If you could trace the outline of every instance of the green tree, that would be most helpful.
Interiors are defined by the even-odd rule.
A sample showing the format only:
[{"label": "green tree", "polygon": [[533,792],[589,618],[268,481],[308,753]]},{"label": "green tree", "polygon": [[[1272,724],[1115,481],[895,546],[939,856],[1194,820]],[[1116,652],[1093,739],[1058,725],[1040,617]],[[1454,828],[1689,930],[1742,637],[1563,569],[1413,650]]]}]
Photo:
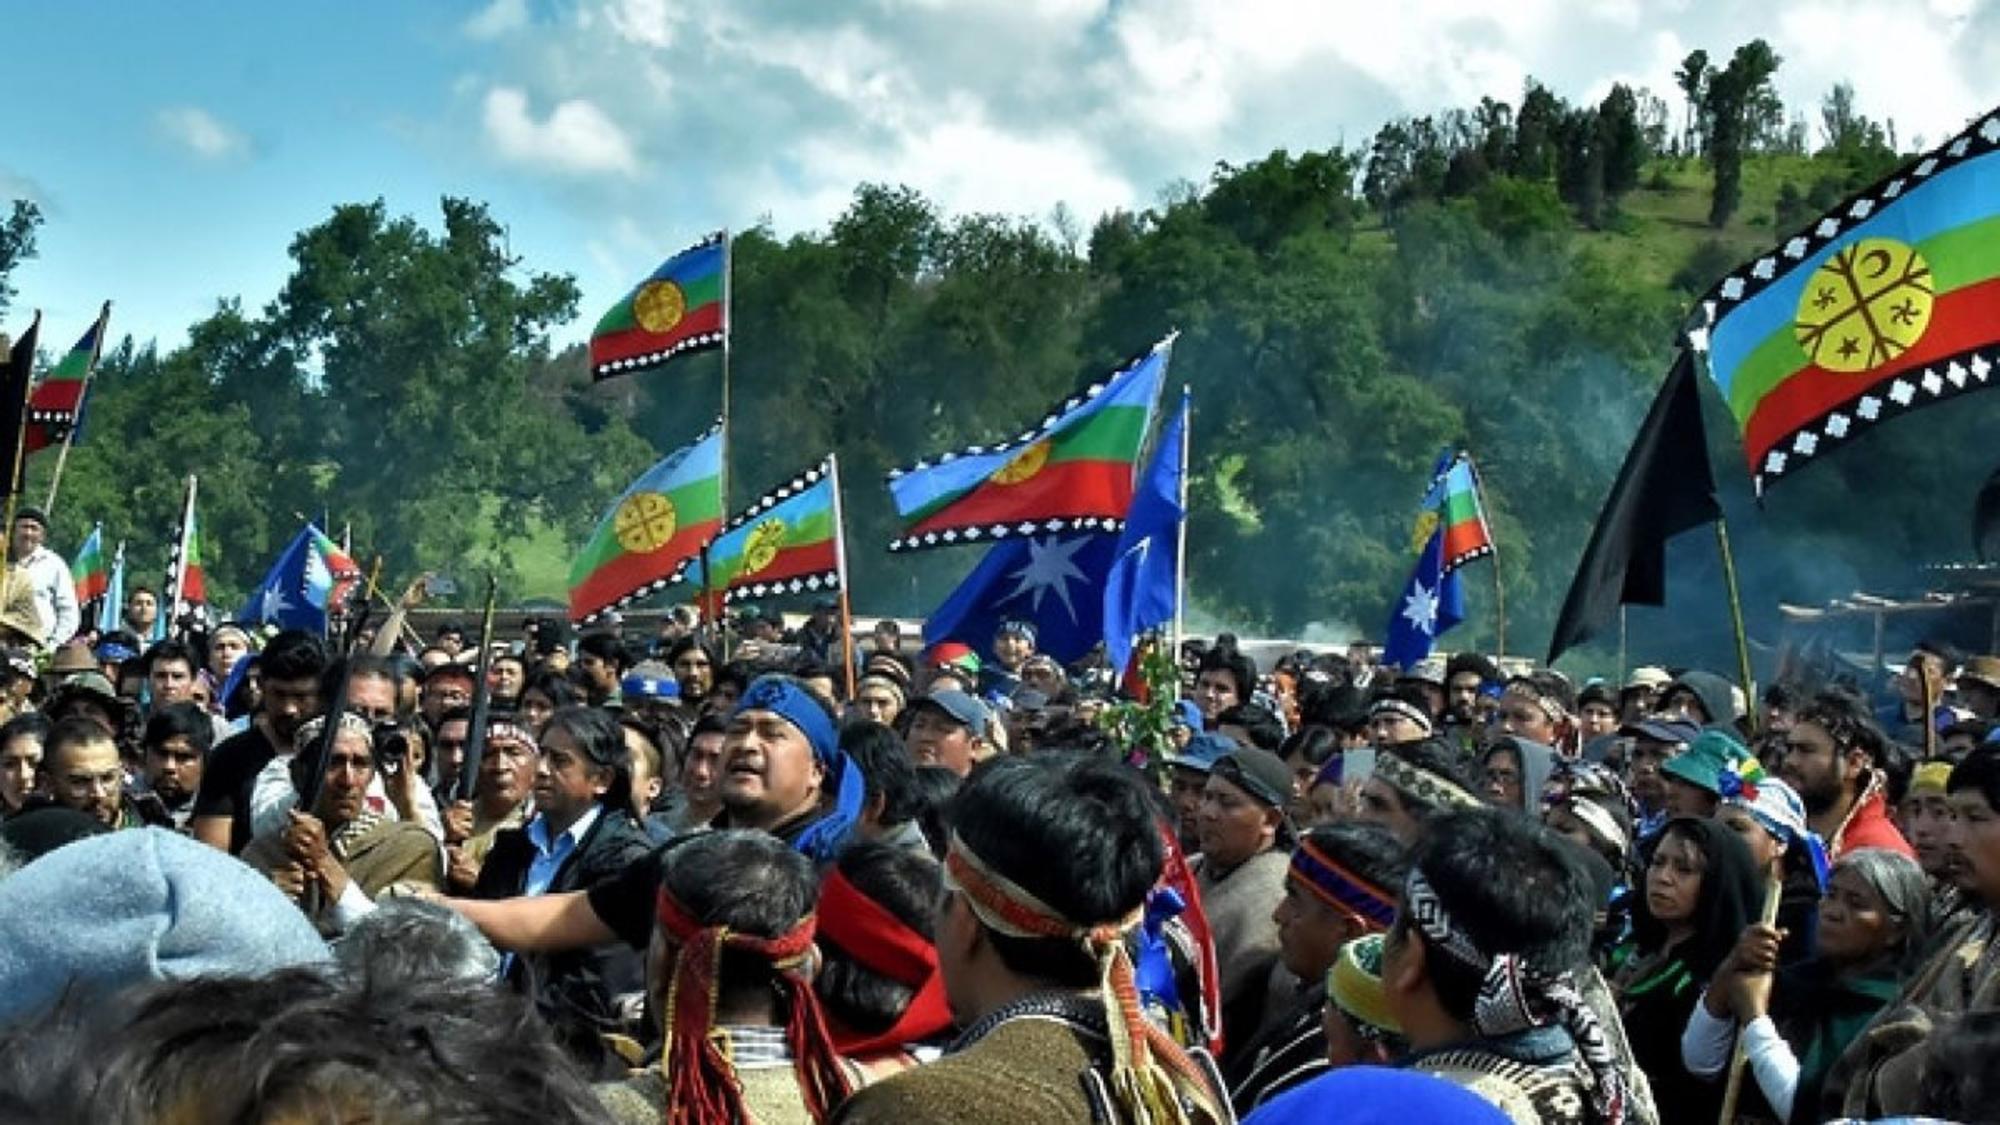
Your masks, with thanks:
[{"label": "green tree", "polygon": [[14,270],[23,262],[37,256],[36,233],[43,220],[39,207],[31,200],[17,199],[12,202],[10,213],[4,222],[0,222],[0,315],[5,315],[18,291],[10,283],[9,279]]},{"label": "green tree", "polygon": [[1710,226],[1724,227],[1740,205],[1743,156],[1758,138],[1755,131],[1768,116],[1768,107],[1776,99],[1769,82],[1781,62],[1764,40],[1756,39],[1737,48],[1728,66],[1710,80],[1706,96],[1706,108],[1710,125],[1709,152],[1714,171],[1714,185],[1709,216]]},{"label": "green tree", "polygon": [[1597,109],[1595,144],[1602,152],[1604,193],[1609,200],[1615,201],[1638,186],[1641,170],[1649,154],[1639,119],[1639,100],[1632,90],[1622,84],[1615,84]]},{"label": "green tree", "polygon": [[1708,151],[1705,128],[1708,86],[1713,73],[1707,51],[1697,49],[1689,53],[1675,75],[1676,83],[1685,98],[1686,114],[1679,151],[1685,156]]}]

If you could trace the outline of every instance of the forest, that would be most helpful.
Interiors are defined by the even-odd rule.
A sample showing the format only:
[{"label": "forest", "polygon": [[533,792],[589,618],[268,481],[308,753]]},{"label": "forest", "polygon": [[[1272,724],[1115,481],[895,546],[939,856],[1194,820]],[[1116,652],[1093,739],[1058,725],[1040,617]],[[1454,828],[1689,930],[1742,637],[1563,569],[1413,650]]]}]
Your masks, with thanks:
[{"label": "forest", "polygon": [[[1153,206],[1097,216],[950,214],[907,185],[864,183],[826,228],[781,235],[770,221],[733,237],[732,502],[742,505],[832,449],[841,456],[857,612],[923,614],[977,561],[978,547],[889,556],[892,519],[881,474],[929,453],[1017,434],[1062,397],[1173,330],[1180,333],[1168,379],[1193,388],[1189,596],[1196,625],[1331,641],[1379,634],[1412,563],[1414,511],[1440,448],[1469,450],[1482,475],[1499,555],[1467,569],[1469,616],[1448,647],[1494,645],[1493,565],[1504,583],[1509,650],[1539,652],[1594,517],[1697,294],[1723,272],[1885,173],[1925,142],[1866,117],[1845,85],[1808,109],[1783,105],[1771,84],[1783,61],[1758,40],[1717,59],[1691,54],[1670,98],[1618,85],[1596,103],[1576,103],[1539,84],[1473,105],[1384,123],[1366,146],[1278,152],[1161,189]],[[127,545],[135,582],[161,573],[185,474],[199,473],[205,562],[219,609],[229,613],[305,517],[350,530],[358,557],[381,556],[387,585],[429,568],[467,579],[492,570],[508,600],[561,599],[570,555],[617,492],[656,457],[695,435],[718,410],[718,355],[593,385],[580,344],[595,316],[559,263],[515,261],[504,249],[503,219],[477,200],[444,198],[436,215],[391,215],[380,201],[343,204],[290,243],[291,273],[279,293],[228,295],[170,351],[127,337],[106,348],[54,513],[51,544],[71,552],[96,520]],[[1777,605],[1920,581],[1920,563],[1969,556],[1971,498],[1994,465],[1976,426],[1991,410],[1977,397],[1874,432],[1753,504],[1733,425],[1710,395],[1710,443],[1744,574],[1753,632],[1769,634]],[[1669,610],[1642,618],[1647,644],[1721,660],[1728,641],[1711,540],[1676,542]],[[21,200],[0,233],[0,311],[17,331],[34,296],[6,288],[12,266],[34,254],[39,212]],[[27,497],[43,496],[55,454],[30,461]],[[66,346],[83,325],[44,325],[44,350]]]}]

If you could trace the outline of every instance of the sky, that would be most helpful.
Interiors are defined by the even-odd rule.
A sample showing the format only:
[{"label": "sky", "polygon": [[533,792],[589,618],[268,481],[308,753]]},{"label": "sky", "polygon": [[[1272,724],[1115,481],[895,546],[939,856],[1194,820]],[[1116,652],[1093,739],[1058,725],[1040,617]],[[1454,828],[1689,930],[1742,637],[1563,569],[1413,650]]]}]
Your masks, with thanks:
[{"label": "sky", "polygon": [[1498,98],[1515,104],[1529,75],[1571,100],[1597,100],[1615,81],[1648,88],[1679,110],[1672,72],[1697,46],[1722,59],[1740,42],[1762,35],[1785,61],[1775,80],[1786,103],[1809,114],[1835,81],[1851,81],[1863,113],[1896,121],[1900,141],[1939,141],[2000,100],[2000,0],[1293,0],[725,0],[484,0],[477,2],[150,3],[70,0],[13,7],[7,77],[19,92],[0,138],[0,199],[32,197],[46,213],[38,258],[16,271],[16,321],[40,306],[52,349],[81,333],[104,298],[115,302],[111,331],[172,347],[224,297],[261,310],[289,275],[288,242],[342,203],[377,199],[436,228],[444,194],[486,201],[526,270],[575,274],[584,294],[579,317],[557,335],[571,342],[662,258],[711,230],[767,223],[781,235],[825,228],[863,182],[909,183],[952,213],[991,211],[1046,221],[1060,202],[1088,223],[1107,209],[1150,207],[1169,185],[1284,148],[1363,147],[1384,120]]}]

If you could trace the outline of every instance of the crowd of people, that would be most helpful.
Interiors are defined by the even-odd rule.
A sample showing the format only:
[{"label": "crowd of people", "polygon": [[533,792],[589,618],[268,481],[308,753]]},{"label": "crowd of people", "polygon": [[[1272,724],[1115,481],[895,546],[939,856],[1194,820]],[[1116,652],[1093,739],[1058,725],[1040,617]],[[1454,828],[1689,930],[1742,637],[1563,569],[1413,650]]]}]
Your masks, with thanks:
[{"label": "crowd of people", "polygon": [[1181,1122],[1799,1122],[1908,1116],[1987,1121],[2000,1105],[2000,775],[2000,659],[1920,646],[1878,706],[1860,685],[1779,683],[1754,698],[1712,671],[1641,668],[1619,682],[1582,682],[1466,652],[1405,669],[1378,666],[1366,647],[1256,662],[1227,636],[1185,647],[1171,729],[1150,745],[1116,735],[1114,677],[1039,654],[1032,624],[924,648],[887,620],[850,646],[826,602],[792,631],[776,615],[743,614],[725,645],[684,612],[647,636],[541,620],[485,650],[457,623],[417,638],[402,614],[341,640],[241,626],[87,631],[57,646],[37,607],[0,676],[0,1119],[48,1121]]}]

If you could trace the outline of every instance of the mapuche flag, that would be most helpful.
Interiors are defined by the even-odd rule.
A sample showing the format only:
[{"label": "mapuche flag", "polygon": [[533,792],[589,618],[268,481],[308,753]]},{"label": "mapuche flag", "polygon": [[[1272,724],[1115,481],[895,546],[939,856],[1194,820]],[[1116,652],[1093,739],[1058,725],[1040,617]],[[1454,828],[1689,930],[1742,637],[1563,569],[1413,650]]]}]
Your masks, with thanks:
[{"label": "mapuche flag", "polygon": [[772,491],[727,523],[705,553],[706,565],[699,560],[683,573],[685,578],[698,584],[712,606],[748,599],[838,588],[841,579],[835,493],[837,481],[829,458]]},{"label": "mapuche flag", "polygon": [[1688,341],[1707,357],[1709,372],[1739,425],[1757,490],[1889,417],[1989,385],[2000,354],[2000,116],[1996,110],[1951,140],[1837,206],[1767,253],[1727,276],[1702,299]]},{"label": "mapuche flag", "polygon": [[70,564],[78,604],[83,607],[107,595],[110,585],[110,573],[102,547],[101,524],[96,524]]},{"label": "mapuche flag", "polygon": [[1622,604],[1664,605],[1665,597],[1665,542],[1675,534],[1720,519],[1721,513],[1708,455],[1697,377],[1689,353],[1682,352],[1651,406],[1605,502],[1563,604],[1552,638],[1548,661],[1551,665],[1563,651],[1592,637],[1608,623]]},{"label": "mapuche flag", "polygon": [[903,534],[889,545],[891,550],[947,545],[1068,530],[1118,530],[1133,498],[1134,469],[1169,360],[1173,337],[1168,337],[1106,381],[1063,403],[1037,428],[996,447],[976,446],[888,474],[888,486],[897,512],[906,525]]},{"label": "mapuche flag", "polygon": [[28,426],[24,437],[26,454],[59,444],[67,439],[79,416],[89,381],[99,356],[111,304],[105,301],[98,318],[63,358],[34,388],[28,406]]},{"label": "mapuche flag", "polygon": [[1469,455],[1460,452],[1450,456],[1445,468],[1436,475],[1423,503],[1425,533],[1434,528],[1442,532],[1441,555],[1443,572],[1449,574],[1468,562],[1494,554],[1494,544],[1481,500],[1477,477]]},{"label": "mapuche flag", "polygon": [[598,380],[660,366],[682,354],[725,346],[727,334],[728,237],[720,232],[669,258],[599,320],[589,342],[589,359],[593,377]]},{"label": "mapuche flag", "polygon": [[570,568],[569,610],[572,621],[586,621],[670,585],[721,525],[721,493],[722,433],[720,422],[691,444],[670,454],[633,482],[604,516]]}]

